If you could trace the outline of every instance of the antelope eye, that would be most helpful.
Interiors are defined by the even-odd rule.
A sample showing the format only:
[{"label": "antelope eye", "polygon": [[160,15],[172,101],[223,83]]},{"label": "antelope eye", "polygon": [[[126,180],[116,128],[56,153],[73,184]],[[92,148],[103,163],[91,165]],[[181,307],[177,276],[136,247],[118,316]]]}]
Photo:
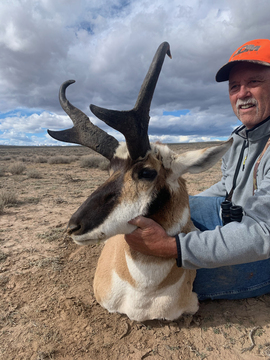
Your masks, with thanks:
[{"label": "antelope eye", "polygon": [[151,181],[155,179],[157,175],[157,171],[153,169],[148,168],[144,168],[140,170],[138,174],[138,178],[141,179],[145,179],[149,181]]}]

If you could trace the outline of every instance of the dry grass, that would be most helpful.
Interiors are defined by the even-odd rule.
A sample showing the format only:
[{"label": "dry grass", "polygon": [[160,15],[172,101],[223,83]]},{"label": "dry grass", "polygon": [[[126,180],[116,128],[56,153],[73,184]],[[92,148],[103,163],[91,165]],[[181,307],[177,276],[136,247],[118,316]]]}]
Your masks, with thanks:
[{"label": "dry grass", "polygon": [[0,213],[1,215],[4,211],[4,208],[7,206],[11,206],[17,204],[18,202],[17,196],[12,192],[1,191],[0,194]]},{"label": "dry grass", "polygon": [[11,156],[3,156],[1,159],[1,161],[10,161],[11,160]]},{"label": "dry grass", "polygon": [[87,156],[82,156],[80,160],[80,166],[83,168],[98,168],[102,170],[108,170],[109,166],[109,161],[102,157],[97,155],[85,155]]},{"label": "dry grass", "polygon": [[69,158],[71,157],[63,156],[52,156],[52,157],[48,159],[48,163],[51,164],[69,164],[73,161]]},{"label": "dry grass", "polygon": [[4,203],[4,205],[12,205],[17,204],[18,200],[16,194],[15,194],[11,192],[9,192],[1,191],[0,194],[0,198]]},{"label": "dry grass", "polygon": [[33,158],[30,156],[21,156],[23,157],[19,157],[18,160],[19,161],[25,163],[29,163],[33,162]]},{"label": "dry grass", "polygon": [[29,170],[28,169],[27,174],[28,178],[39,179],[40,179],[42,178],[42,174],[36,169],[34,168]]},{"label": "dry grass", "polygon": [[50,242],[58,240],[63,234],[63,230],[61,228],[59,229],[51,229],[43,233],[41,233],[37,234],[37,238],[40,239],[44,240],[48,242]]},{"label": "dry grass", "polygon": [[[94,245],[81,247],[72,242],[65,232],[69,218],[89,195],[108,178],[108,174],[98,168],[81,168],[79,158],[95,154],[84,147],[13,148],[0,146],[0,166],[6,175],[0,178],[0,201],[6,204],[0,220],[0,358],[7,360],[19,359],[50,360],[89,360],[164,359],[169,360],[186,359],[190,360],[201,359],[213,360],[218,359],[244,360],[270,358],[270,294],[258,298],[234,301],[222,300],[201,302],[198,314],[185,317],[173,322],[151,321],[143,324],[132,321],[120,314],[111,314],[96,303],[93,292],[93,277],[102,246]],[[220,163],[202,175],[185,175],[190,194],[194,194],[220,179]],[[25,172],[17,176],[12,176],[8,171],[8,162],[3,157],[17,162],[19,158],[32,159]],[[55,156],[74,157],[78,160],[68,164],[52,165],[37,158],[48,159]],[[209,144],[183,144],[172,147],[178,152],[205,147]],[[41,178],[27,176],[33,167],[41,174]]]},{"label": "dry grass", "polygon": [[34,162],[37,163],[47,163],[48,159],[44,156],[38,156],[34,158]]},{"label": "dry grass", "polygon": [[26,167],[22,162],[16,161],[16,162],[10,165],[9,168],[9,172],[13,175],[19,175],[23,173],[26,169]]}]

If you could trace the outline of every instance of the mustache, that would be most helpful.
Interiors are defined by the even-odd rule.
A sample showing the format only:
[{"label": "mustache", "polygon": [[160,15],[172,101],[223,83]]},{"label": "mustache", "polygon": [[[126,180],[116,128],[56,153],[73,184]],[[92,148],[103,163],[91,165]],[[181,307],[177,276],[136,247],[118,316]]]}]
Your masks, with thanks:
[{"label": "mustache", "polygon": [[257,106],[258,103],[256,99],[254,98],[250,98],[246,99],[243,99],[245,100],[239,99],[237,100],[236,105],[236,106],[238,110],[240,106],[251,104]]}]

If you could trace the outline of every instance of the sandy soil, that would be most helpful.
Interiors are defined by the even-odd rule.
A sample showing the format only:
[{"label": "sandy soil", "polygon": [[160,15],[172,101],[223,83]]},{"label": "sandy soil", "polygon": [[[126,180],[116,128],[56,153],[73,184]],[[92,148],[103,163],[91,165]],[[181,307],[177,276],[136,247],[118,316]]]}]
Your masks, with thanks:
[{"label": "sandy soil", "polygon": [[[92,284],[95,268],[102,246],[98,245],[79,247],[65,234],[65,227],[71,215],[91,192],[104,181],[108,175],[105,171],[80,168],[80,156],[87,154],[89,150],[78,147],[58,148],[20,148],[0,147],[0,194],[13,194],[17,199],[16,203],[6,206],[0,217],[0,358],[5,360],[18,359],[42,360],[53,359],[77,360],[92,359],[132,359],[206,359],[210,360],[223,359],[253,359],[270,358],[270,295],[246,300],[232,301],[210,301],[202,302],[197,315],[185,317],[173,322],[151,321],[144,323],[137,323],[120,314],[110,314],[98,305],[94,298]],[[195,194],[218,180],[220,176],[220,162],[210,171],[202,176],[187,176],[190,194]],[[56,155],[65,155],[74,160],[69,164],[60,164],[40,163],[41,156],[47,160]],[[17,161],[23,162],[26,167],[21,175],[12,175],[9,167]],[[182,151],[202,144],[174,146],[177,151]]]}]

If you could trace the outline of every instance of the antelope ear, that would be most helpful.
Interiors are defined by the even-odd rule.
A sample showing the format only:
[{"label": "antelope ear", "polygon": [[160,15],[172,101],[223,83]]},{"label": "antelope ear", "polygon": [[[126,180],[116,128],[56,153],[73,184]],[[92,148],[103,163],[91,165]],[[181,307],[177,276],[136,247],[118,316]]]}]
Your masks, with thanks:
[{"label": "antelope ear", "polygon": [[228,150],[232,144],[233,140],[232,138],[216,146],[210,147],[203,149],[191,151],[181,154],[176,157],[172,163],[172,169],[174,173],[178,175],[178,177],[188,172],[194,174],[202,172],[207,170],[216,164],[216,163]]}]

